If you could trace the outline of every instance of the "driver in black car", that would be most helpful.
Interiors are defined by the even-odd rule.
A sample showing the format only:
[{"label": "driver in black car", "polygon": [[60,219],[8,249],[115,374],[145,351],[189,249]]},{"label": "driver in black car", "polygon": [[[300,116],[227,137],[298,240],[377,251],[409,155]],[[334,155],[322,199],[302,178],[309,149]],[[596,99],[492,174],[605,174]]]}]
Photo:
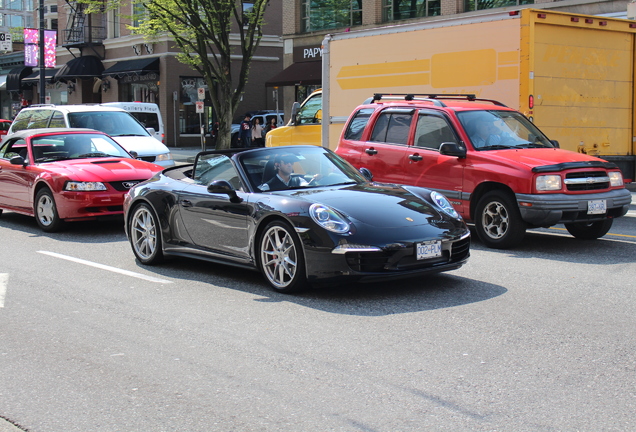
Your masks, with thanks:
[{"label": "driver in black car", "polygon": [[290,188],[309,185],[309,183],[303,178],[299,176],[292,176],[293,170],[293,164],[298,160],[295,155],[287,154],[274,156],[274,167],[276,174],[271,179],[258,187],[262,191],[269,191],[289,189]]}]

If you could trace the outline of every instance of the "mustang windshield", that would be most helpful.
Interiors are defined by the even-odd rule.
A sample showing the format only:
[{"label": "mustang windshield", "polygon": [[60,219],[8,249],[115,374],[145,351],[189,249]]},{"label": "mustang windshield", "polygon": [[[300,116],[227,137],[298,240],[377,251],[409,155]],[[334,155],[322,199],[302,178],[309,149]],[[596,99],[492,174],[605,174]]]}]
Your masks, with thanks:
[{"label": "mustang windshield", "polygon": [[457,116],[467,132],[474,147],[478,150],[493,150],[515,148],[552,148],[556,146],[525,117],[518,112],[510,111],[488,110],[490,111],[471,111],[459,112]]},{"label": "mustang windshield", "polygon": [[266,192],[279,190],[331,186],[347,184],[358,184],[366,181],[358,171],[338,156],[319,147],[289,147],[275,150],[267,149],[240,155],[240,162],[243,168],[248,175],[253,190]]},{"label": "mustang windshield", "polygon": [[80,134],[60,134],[36,137],[31,141],[34,158],[36,163],[58,161],[56,160],[79,159],[101,157],[131,158],[131,156],[120,146],[109,137],[103,134],[85,133]]}]

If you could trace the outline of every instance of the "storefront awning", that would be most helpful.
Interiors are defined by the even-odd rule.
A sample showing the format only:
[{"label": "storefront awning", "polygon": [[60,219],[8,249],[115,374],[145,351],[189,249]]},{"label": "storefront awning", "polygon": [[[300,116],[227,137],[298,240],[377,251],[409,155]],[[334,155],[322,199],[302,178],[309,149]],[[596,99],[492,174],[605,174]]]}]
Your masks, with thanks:
[{"label": "storefront awning", "polygon": [[67,81],[77,79],[87,79],[97,77],[101,77],[104,67],[100,59],[95,56],[83,56],[72,59],[58,70],[53,79],[53,81]]},{"label": "storefront awning", "polygon": [[[31,74],[23,79],[22,82],[25,85],[38,85],[40,78],[40,71]],[[46,83],[51,83],[54,77],[59,70],[60,69],[54,68],[56,69],[45,69],[45,79]]]},{"label": "storefront awning", "polygon": [[298,62],[293,64],[266,82],[266,86],[270,87],[277,86],[310,85],[322,85],[322,79],[321,75],[322,71],[322,62],[313,61],[311,62]]},{"label": "storefront awning", "polygon": [[149,58],[130,60],[117,62],[116,64],[103,71],[102,76],[110,76],[116,78],[120,78],[131,75],[144,75],[150,73],[159,73],[159,58]]},{"label": "storefront awning", "polygon": [[24,66],[16,68],[10,70],[8,76],[7,74],[6,89],[7,91],[11,91],[20,92],[22,89],[22,80],[26,77],[32,73],[32,67]]}]

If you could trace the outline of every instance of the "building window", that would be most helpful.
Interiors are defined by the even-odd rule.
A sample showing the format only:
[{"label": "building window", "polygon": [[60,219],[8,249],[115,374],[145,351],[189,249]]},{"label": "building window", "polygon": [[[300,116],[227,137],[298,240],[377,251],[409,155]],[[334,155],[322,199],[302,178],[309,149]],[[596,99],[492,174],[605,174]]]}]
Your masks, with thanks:
[{"label": "building window", "polygon": [[307,32],[346,27],[349,27],[362,24],[362,0],[333,0],[327,1],[305,0],[301,0],[302,31]]},{"label": "building window", "polygon": [[386,22],[407,19],[441,15],[441,0],[385,0],[383,20]]},{"label": "building window", "polygon": [[134,1],[132,5],[133,18],[132,27],[139,27],[144,21],[147,17],[147,11],[143,3],[139,1]]},{"label": "building window", "polygon": [[534,4],[534,0],[464,0],[464,12],[479,10],[489,9],[502,7],[523,5],[530,4]]},{"label": "building window", "polygon": [[120,18],[120,9],[119,7],[114,10],[108,11],[108,21],[109,25],[108,36],[110,38],[117,38],[121,37],[120,30],[121,25]]}]

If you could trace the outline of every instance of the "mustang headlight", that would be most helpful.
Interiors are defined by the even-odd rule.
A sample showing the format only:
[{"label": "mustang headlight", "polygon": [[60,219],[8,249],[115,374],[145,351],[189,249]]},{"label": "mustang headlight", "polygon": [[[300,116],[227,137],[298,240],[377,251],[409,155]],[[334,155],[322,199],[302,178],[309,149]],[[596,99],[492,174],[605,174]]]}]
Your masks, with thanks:
[{"label": "mustang headlight", "polygon": [[163,153],[165,154],[161,154],[157,155],[155,160],[158,161],[165,161],[172,160],[172,156],[171,153]]},{"label": "mustang headlight", "polygon": [[543,175],[536,178],[536,188],[538,191],[542,191],[561,190],[562,186],[561,180],[561,176],[557,175]]},{"label": "mustang headlight", "polygon": [[433,202],[445,213],[450,216],[454,218],[459,218],[459,215],[447,198],[441,194],[437,192],[433,191],[430,196]]},{"label": "mustang headlight", "polygon": [[327,206],[320,204],[312,204],[309,210],[310,215],[314,222],[315,222],[322,227],[330,231],[340,234],[344,234],[350,231],[350,224],[339,214],[333,209]]},{"label": "mustang headlight", "polygon": [[612,187],[623,186],[624,183],[623,180],[621,172],[615,171],[608,173],[610,179],[610,183]]},{"label": "mustang headlight", "polygon": [[85,182],[73,181],[69,181],[65,184],[64,189],[66,191],[104,191],[108,188],[101,182]]}]

